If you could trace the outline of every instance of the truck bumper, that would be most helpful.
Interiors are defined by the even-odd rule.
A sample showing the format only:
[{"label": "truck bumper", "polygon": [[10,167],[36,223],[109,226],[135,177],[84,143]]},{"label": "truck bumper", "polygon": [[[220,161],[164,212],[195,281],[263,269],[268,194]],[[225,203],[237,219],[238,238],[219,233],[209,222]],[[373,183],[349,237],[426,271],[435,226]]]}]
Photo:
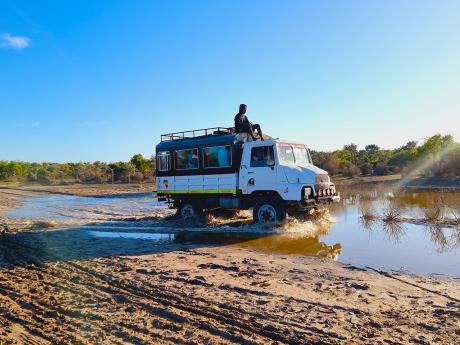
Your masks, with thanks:
[{"label": "truck bumper", "polygon": [[300,213],[307,212],[312,209],[317,208],[317,206],[327,204],[336,203],[340,202],[340,195],[336,195],[332,196],[329,196],[306,200],[305,203],[303,203],[299,201],[295,201],[286,203],[286,207],[292,211],[290,212],[298,213],[296,212]]},{"label": "truck bumper", "polygon": [[333,195],[335,196],[319,197],[318,200],[318,204],[323,204],[336,203],[340,202],[340,195]]}]

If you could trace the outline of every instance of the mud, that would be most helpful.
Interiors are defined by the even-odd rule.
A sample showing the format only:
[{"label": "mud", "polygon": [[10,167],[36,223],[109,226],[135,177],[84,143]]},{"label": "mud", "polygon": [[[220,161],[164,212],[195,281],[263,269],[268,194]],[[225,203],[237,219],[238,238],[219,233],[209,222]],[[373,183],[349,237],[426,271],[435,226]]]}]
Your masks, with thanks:
[{"label": "mud", "polygon": [[269,344],[426,343],[455,344],[460,334],[460,305],[459,282],[452,279],[439,279],[366,271],[337,263],[300,256],[280,256],[234,247],[211,247],[197,248],[192,245],[175,245],[158,247],[157,252],[138,255],[100,257],[89,260],[73,260],[50,253],[20,235],[9,235],[2,243],[7,269],[2,269],[0,277],[0,341],[9,344],[95,344],[100,343],[123,344],[179,343],[190,344]]}]

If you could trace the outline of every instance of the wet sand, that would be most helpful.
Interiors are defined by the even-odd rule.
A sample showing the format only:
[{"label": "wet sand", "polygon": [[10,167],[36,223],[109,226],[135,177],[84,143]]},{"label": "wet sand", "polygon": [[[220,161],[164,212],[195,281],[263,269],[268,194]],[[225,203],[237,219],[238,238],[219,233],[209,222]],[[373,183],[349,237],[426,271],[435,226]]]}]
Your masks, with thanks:
[{"label": "wet sand", "polygon": [[[154,190],[154,185],[150,183],[148,184],[117,184],[113,185],[109,184],[81,185],[77,184],[71,185],[55,185],[51,186],[33,185],[24,186],[6,185],[0,185],[0,231],[6,228],[11,232],[25,231],[69,225],[71,224],[60,224],[54,220],[48,221],[33,221],[29,219],[11,219],[5,216],[5,213],[21,206],[25,197],[37,197],[53,195],[61,195],[91,197],[101,197],[124,196],[134,195],[140,193],[150,193]],[[114,215],[114,220],[121,220],[130,218],[126,215]],[[107,214],[104,220],[111,218]]]},{"label": "wet sand", "polygon": [[[231,245],[195,244],[191,240],[164,244],[145,240],[124,240],[109,246],[101,239],[79,241],[60,230],[24,231],[0,235],[0,344],[294,344],[457,344],[460,337],[460,283],[458,279],[382,272],[369,268],[365,270],[333,261],[326,256],[322,259],[293,254],[269,253],[236,243]],[[33,192],[11,195],[0,189],[1,212],[21,205],[21,196]],[[84,233],[75,229],[77,236]]]}]

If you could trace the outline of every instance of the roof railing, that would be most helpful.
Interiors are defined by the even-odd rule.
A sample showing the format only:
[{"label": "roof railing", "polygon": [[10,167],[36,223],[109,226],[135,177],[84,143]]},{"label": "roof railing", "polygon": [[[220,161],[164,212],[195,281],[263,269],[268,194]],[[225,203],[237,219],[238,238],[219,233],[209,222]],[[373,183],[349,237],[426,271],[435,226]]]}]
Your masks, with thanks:
[{"label": "roof railing", "polygon": [[229,134],[234,133],[234,127],[214,127],[210,128],[192,130],[164,134],[161,135],[161,142],[179,140],[207,136],[212,136],[225,135]]}]

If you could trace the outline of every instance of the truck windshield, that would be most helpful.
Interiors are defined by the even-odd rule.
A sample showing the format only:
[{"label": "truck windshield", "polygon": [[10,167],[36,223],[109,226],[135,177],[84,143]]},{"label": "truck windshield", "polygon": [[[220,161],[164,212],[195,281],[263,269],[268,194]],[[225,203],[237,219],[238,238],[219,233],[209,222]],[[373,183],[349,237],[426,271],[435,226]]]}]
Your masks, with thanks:
[{"label": "truck windshield", "polygon": [[311,159],[307,147],[298,146],[284,145],[280,145],[278,151],[279,155],[279,159],[281,163],[288,164],[307,165],[311,164]]},{"label": "truck windshield", "polygon": [[311,164],[311,161],[310,156],[307,149],[304,147],[294,147],[294,152],[296,163],[296,164],[301,165],[306,165]]}]

